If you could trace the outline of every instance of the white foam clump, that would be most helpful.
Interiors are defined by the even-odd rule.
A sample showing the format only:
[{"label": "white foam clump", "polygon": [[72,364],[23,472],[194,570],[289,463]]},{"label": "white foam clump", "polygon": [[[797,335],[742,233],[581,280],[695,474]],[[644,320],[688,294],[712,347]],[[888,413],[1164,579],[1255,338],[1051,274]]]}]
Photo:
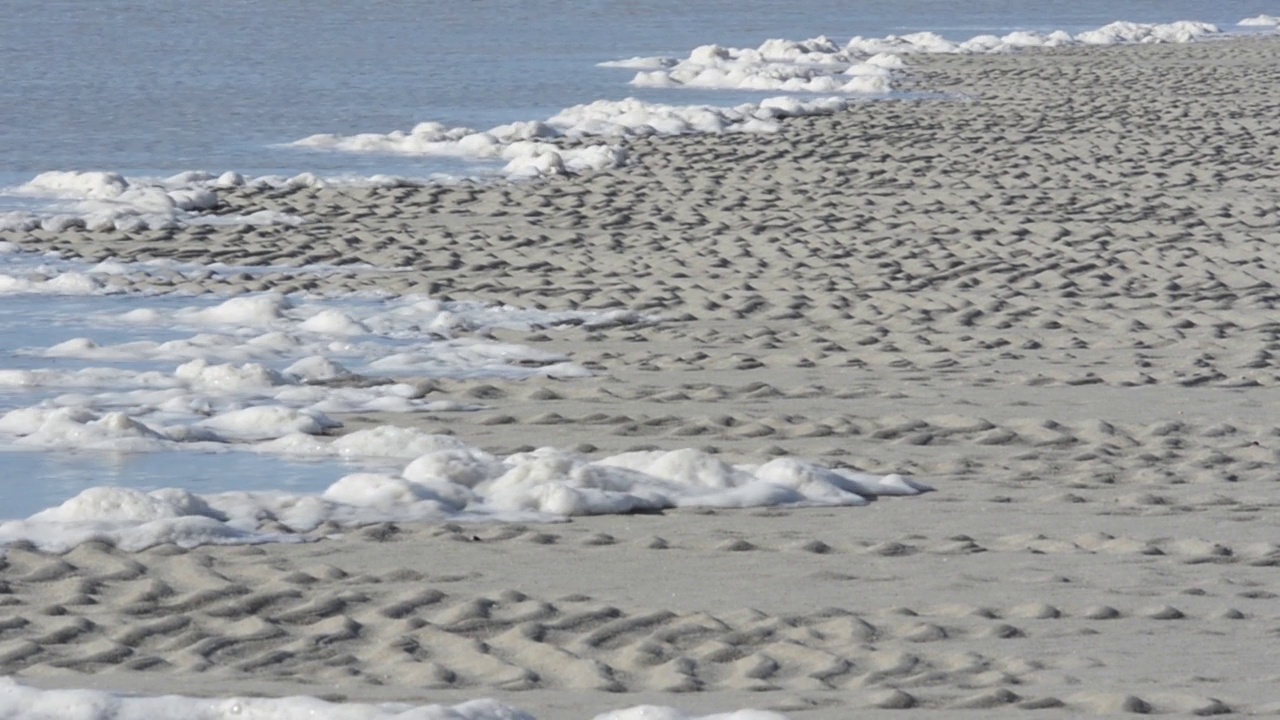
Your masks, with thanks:
[{"label": "white foam clump", "polygon": [[[327,444],[317,450],[297,435],[320,435],[337,426],[329,415],[353,412],[450,412],[474,410],[484,406],[429,395],[420,377],[588,377],[592,372],[561,354],[483,337],[490,329],[600,328],[648,322],[634,312],[543,311],[473,302],[444,302],[420,296],[351,301],[305,301],[272,294],[238,296],[210,306],[138,308],[122,313],[106,312],[83,319],[88,327],[148,333],[151,327],[192,326],[204,331],[188,337],[161,341],[137,339],[101,344],[90,337],[73,337],[46,347],[19,349],[21,356],[129,364],[78,368],[65,361],[53,366],[0,368],[0,388],[10,397],[8,413],[0,409],[0,443],[47,449],[94,449],[118,451],[209,449],[288,438],[277,450],[293,454],[328,454]],[[17,343],[42,330],[18,325],[10,336]],[[12,398],[35,395],[26,408]],[[389,450],[362,454],[404,457]],[[412,445],[401,443],[399,453],[414,453]]]},{"label": "white foam clump", "polygon": [[802,41],[771,39],[756,48],[730,48],[717,45],[701,45],[684,58],[652,57],[606,62],[601,66],[640,69],[631,84],[647,87],[680,87],[764,91],[831,93],[850,95],[886,93],[892,91],[893,72],[905,66],[898,54],[934,53],[939,54],[995,53],[1028,48],[1166,42],[1188,42],[1221,32],[1216,26],[1204,22],[1182,21],[1165,24],[1116,23],[1075,35],[1060,31],[1046,33],[1019,31],[1002,36],[982,35],[963,42],[952,42],[931,31],[879,38],[854,37],[842,46],[824,36]]},{"label": "white foam clump", "polygon": [[400,187],[422,185],[420,181],[381,174],[368,177],[321,178],[310,172],[289,177],[272,175],[248,179],[236,172],[225,172],[219,175],[200,171],[187,171],[165,178],[133,178],[110,172],[92,171],[50,171],[18,186],[0,190],[0,194],[41,203],[41,209],[0,212],[0,230],[30,231],[36,229],[58,232],[75,229],[132,232],[173,227],[180,224],[297,225],[305,221],[301,216],[273,210],[261,210],[245,214],[214,214],[219,203],[218,192],[244,187],[256,189],[277,189],[311,187]]},{"label": "white foam clump", "polygon": [[319,355],[314,355],[300,359],[281,371],[283,376],[307,383],[321,383],[354,376],[352,372],[341,364]]},{"label": "white foam clump", "polygon": [[634,452],[598,459],[549,447],[501,459],[449,436],[434,435],[418,430],[385,426],[351,434],[328,444],[311,436],[290,436],[274,442],[305,454],[369,455],[414,457],[399,474],[357,472],[339,479],[319,495],[300,495],[283,492],[232,492],[202,495],[170,489],[146,493],[136,489],[96,487],[27,519],[0,523],[0,543],[27,540],[46,550],[60,551],[90,539],[106,540],[131,551],[166,541],[182,544],[262,542],[291,538],[330,522],[345,526],[387,521],[497,520],[502,521],[554,520],[565,516],[653,511],[678,507],[859,506],[878,496],[920,494],[932,488],[899,475],[875,476],[826,467],[796,458],[778,458],[760,465],[733,465],[698,450]]},{"label": "white foam clump", "polygon": [[847,107],[847,102],[838,98],[822,98],[806,100],[783,96],[764,100],[759,103],[746,103],[733,107],[720,107],[705,105],[681,106],[649,103],[632,98],[619,101],[599,101],[566,109],[551,120],[570,128],[571,133],[584,136],[627,137],[707,133],[758,132],[775,132],[780,128],[778,121],[785,118],[837,112]]},{"label": "white foam clump", "polygon": [[333,309],[325,309],[300,324],[299,329],[312,332],[334,335],[355,336],[369,333],[369,328],[346,313]]},{"label": "white foam clump", "polygon": [[169,227],[192,215],[213,209],[218,205],[217,195],[210,188],[176,182],[152,181],[125,178],[117,173],[89,171],[50,171],[38,175],[30,181],[8,191],[13,196],[53,201],[56,211],[42,216],[28,212],[9,212],[0,217],[0,229],[16,229],[29,230],[37,227],[53,232],[74,229],[135,231],[144,229]]},{"label": "white foam clump", "polygon": [[215,306],[204,309],[186,311],[180,316],[185,322],[221,325],[256,326],[267,326],[282,318],[286,310],[294,309],[294,304],[284,295],[277,293],[265,293],[231,298]]},{"label": "white foam clump", "polygon": [[169,437],[122,412],[109,412],[101,415],[84,408],[67,407],[63,408],[25,408],[14,410],[0,416],[0,431],[20,435],[14,442],[18,447],[96,449],[108,449],[120,452],[141,452],[161,450],[169,447]]},{"label": "white foam clump", "polygon": [[[159,275],[167,279],[179,277],[207,277],[210,272],[226,272],[225,266],[187,264],[159,258],[136,262],[128,262],[110,259],[95,263],[66,258],[55,252],[39,252],[25,251],[17,244],[7,243],[9,250],[0,254],[3,259],[4,272],[0,272],[0,295],[57,295],[74,296],[127,294],[134,287],[137,280],[144,277],[150,278]],[[305,270],[295,269],[298,275]]]},{"label": "white foam clump", "polygon": [[348,136],[329,134],[313,135],[294,142],[294,146],[342,152],[464,157],[479,160],[505,160],[504,175],[514,178],[585,172],[618,167],[626,161],[626,152],[620,147],[607,144],[565,146],[530,138],[613,139],[659,135],[737,132],[775,132],[780,118],[805,115],[828,114],[844,109],[846,103],[837,97],[803,101],[788,96],[730,107],[649,103],[631,97],[620,101],[601,100],[568,108],[545,121],[512,123],[485,131],[446,127],[438,123],[421,123],[409,132],[397,131],[385,134],[368,133]]},{"label": "white foam clump", "polygon": [[277,438],[295,433],[318,435],[329,429],[341,427],[341,423],[314,409],[300,410],[279,406],[266,405],[242,408],[225,412],[196,424],[197,427],[214,431],[219,440],[250,441]]},{"label": "white foam clump", "polygon": [[[19,408],[0,414],[0,433],[13,447],[55,450],[101,450],[119,452],[226,449],[226,445],[271,451],[274,446],[256,444],[283,439],[282,452],[318,455],[333,454],[325,450],[291,451],[300,435],[322,435],[343,425],[325,412],[379,411],[397,412],[470,410],[474,407],[451,401],[423,402],[406,398],[413,393],[410,385],[381,384],[376,392],[354,391],[348,395],[329,390],[289,384],[282,388],[256,386],[260,365],[245,371],[233,366],[213,366],[217,375],[231,378],[217,390],[255,397],[255,391],[276,401],[244,406],[235,400],[237,395],[223,396],[205,386],[206,393],[187,392],[182,387],[153,390],[139,390],[93,395],[69,393],[37,406]],[[402,456],[391,452],[370,452],[377,456]]]},{"label": "white foam clump", "polygon": [[693,717],[675,708],[660,706],[638,706],[628,709],[611,711],[598,716],[592,720],[787,720],[786,716],[774,712],[761,710],[749,709],[697,717]]},{"label": "white foam clump", "polygon": [[[208,396],[186,393],[179,390],[161,390],[152,392],[138,391],[128,394],[132,399],[150,401],[142,407],[129,409],[137,416],[118,410],[102,412],[86,406],[95,397],[71,394],[59,397],[50,405],[14,409],[0,415],[0,436],[9,435],[14,448],[28,448],[133,452],[176,450],[184,447],[203,450],[216,449],[218,445],[251,443],[306,435],[320,435],[343,425],[324,414],[316,402],[311,407],[297,408],[276,404],[264,404],[213,411],[214,402]],[[396,397],[389,394],[384,396],[362,397],[345,406],[340,403],[330,405],[340,410],[361,409],[369,410],[388,409],[409,412],[428,408],[412,404],[389,407],[386,398]],[[108,405],[117,397],[106,393],[105,400]],[[438,406],[437,411],[452,409]],[[460,404],[456,409],[468,409]]]},{"label": "white foam clump", "polygon": [[180,365],[174,372],[175,379],[186,382],[191,387],[222,392],[234,392],[248,390],[257,390],[287,384],[291,381],[281,373],[258,363],[246,363],[238,366],[230,363],[212,364],[201,357]]},{"label": "white foam clump", "polygon": [[[16,274],[0,273],[0,295],[28,294],[51,295],[82,296],[116,294],[124,291],[109,286],[101,276],[84,272],[70,271],[56,274],[50,277],[38,275],[32,277]],[[3,223],[3,216],[0,216],[0,230],[6,229]]]},{"label": "white foam clump", "polygon": [[1139,43],[1147,44],[1158,43],[1186,43],[1221,33],[1220,29],[1213,24],[1193,21],[1182,21],[1164,24],[1150,24],[1126,22],[1122,21],[1112,23],[1096,30],[1080,33],[1074,37],[1078,43],[1088,45],[1109,45]]},{"label": "white foam clump", "polygon": [[1280,17],[1263,14],[1257,16],[1243,19],[1237,23],[1238,26],[1247,27],[1273,27],[1280,26]]},{"label": "white foam clump", "polygon": [[824,36],[804,41],[769,40],[757,48],[742,49],[708,45],[697,47],[686,59],[671,61],[656,57],[649,63],[630,61],[626,64],[658,66],[660,68],[638,73],[632,81],[634,85],[648,87],[680,87],[780,92],[829,93],[850,95],[863,94],[884,94],[891,90],[892,71],[902,66],[901,60],[894,55],[876,54],[868,58],[855,57]]},{"label": "white foam clump", "polygon": [[533,452],[510,456],[504,461],[502,473],[475,486],[485,503],[501,509],[534,511],[559,515],[609,514],[692,506],[707,507],[744,507],[786,505],[865,505],[870,497],[882,495],[917,494],[929,488],[898,475],[879,477],[828,468],[795,458],[778,458],[762,465],[731,465],[698,450],[633,452],[594,461],[584,456],[544,447]]},{"label": "white foam clump", "polygon": [[898,53],[968,54],[998,53],[1025,49],[1088,45],[1113,45],[1143,43],[1183,43],[1195,41],[1221,33],[1220,29],[1213,24],[1194,21],[1182,21],[1160,24],[1135,23],[1118,21],[1094,30],[1082,32],[1075,35],[1062,31],[1044,33],[1032,31],[1017,31],[1003,36],[981,35],[959,43],[950,41],[934,33],[926,32],[879,38],[854,37],[844,46],[843,51],[851,54]]},{"label": "white foam clump", "polygon": [[553,121],[543,122],[519,122],[501,126],[483,132],[463,127],[449,127],[437,122],[418,123],[410,132],[396,131],[387,134],[367,133],[347,136],[331,134],[317,134],[292,142],[290,146],[344,152],[453,157],[480,160],[499,160],[506,163],[503,172],[506,176],[515,177],[577,173],[619,165],[626,158],[622,148],[605,145],[578,147],[562,147],[548,141],[568,134],[563,127],[557,127]]},{"label": "white foam clump", "polygon": [[[56,718],[62,720],[211,720],[226,718],[269,718],[276,720],[537,720],[531,714],[492,699],[475,699],[450,706],[436,705],[337,703],[306,696],[275,698],[251,697],[203,698],[180,696],[128,696],[83,689],[46,690],[25,686],[10,678],[0,678],[0,720],[28,720],[36,718]],[[749,710],[694,717],[673,708],[650,706],[639,706],[598,715],[594,720],[785,720],[784,716],[765,711]]]},{"label": "white foam clump", "polygon": [[25,520],[0,523],[0,544],[23,539],[45,550],[63,551],[85,542],[96,540],[106,541],[126,550],[138,550],[164,543],[172,543],[186,548],[214,544],[236,544],[293,541],[291,537],[245,530],[227,522],[227,516],[187,491],[169,488],[147,493],[136,490],[111,487],[94,487],[86,490],[59,506],[42,511]]}]

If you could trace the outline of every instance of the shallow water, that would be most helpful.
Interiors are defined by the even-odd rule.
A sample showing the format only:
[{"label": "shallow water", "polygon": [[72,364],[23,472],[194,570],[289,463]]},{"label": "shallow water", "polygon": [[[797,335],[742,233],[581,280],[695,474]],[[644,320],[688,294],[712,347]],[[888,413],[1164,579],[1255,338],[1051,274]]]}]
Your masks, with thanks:
[{"label": "shallow water", "polygon": [[318,494],[343,475],[359,470],[373,469],[390,471],[396,469],[394,462],[383,466],[367,460],[358,464],[336,460],[286,458],[249,452],[159,452],[131,453],[104,451],[62,452],[0,451],[0,465],[6,470],[0,477],[0,504],[5,508],[0,518],[25,517],[55,505],[89,488],[101,486],[122,487],[148,491],[177,486],[201,494],[272,489],[302,494]]}]

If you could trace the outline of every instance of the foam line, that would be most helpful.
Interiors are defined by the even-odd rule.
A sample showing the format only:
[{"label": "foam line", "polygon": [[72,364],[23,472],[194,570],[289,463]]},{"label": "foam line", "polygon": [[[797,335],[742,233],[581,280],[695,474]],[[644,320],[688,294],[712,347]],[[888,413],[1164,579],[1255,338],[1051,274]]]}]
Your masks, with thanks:
[{"label": "foam line", "polygon": [[326,442],[299,433],[274,441],[273,449],[316,454],[322,452],[400,456],[417,453],[399,474],[360,472],[344,476],[318,496],[274,491],[197,494],[173,487],[151,492],[119,487],[94,487],[28,518],[0,523],[0,543],[25,541],[47,551],[60,552],[88,541],[104,541],[126,550],[139,550],[166,542],[184,546],[292,541],[326,523],[353,526],[389,521],[550,521],[568,516],[630,513],[680,507],[860,506],[879,496],[911,496],[930,491],[931,487],[900,475],[874,476],[823,466],[792,457],[777,458],[761,465],[734,465],[697,450],[630,452],[598,459],[549,447],[499,458],[454,438],[383,425]]}]

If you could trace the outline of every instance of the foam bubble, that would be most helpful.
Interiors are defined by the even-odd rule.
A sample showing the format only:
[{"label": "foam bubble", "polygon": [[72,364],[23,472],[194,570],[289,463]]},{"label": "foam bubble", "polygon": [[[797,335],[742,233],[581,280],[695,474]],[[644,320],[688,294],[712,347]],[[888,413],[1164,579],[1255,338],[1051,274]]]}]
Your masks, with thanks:
[{"label": "foam bubble", "polygon": [[108,287],[101,278],[82,272],[66,272],[50,277],[29,277],[0,273],[0,295],[22,294],[65,295],[81,296],[111,294],[119,291]]},{"label": "foam bubble", "polygon": [[1020,31],[1001,36],[981,35],[962,42],[952,42],[931,31],[877,38],[854,37],[842,47],[825,36],[801,41],[770,39],[756,48],[731,48],[710,44],[693,49],[686,58],[634,58],[602,64],[608,67],[641,69],[631,84],[647,87],[680,87],[854,95],[883,94],[892,91],[893,72],[906,66],[898,55],[906,53],[963,54],[1007,52],[1015,50],[1087,44],[1094,45],[1161,42],[1189,42],[1220,32],[1214,25],[1187,21],[1165,24],[1116,23],[1074,36],[1061,31],[1046,33]]},{"label": "foam bubble", "polygon": [[487,131],[479,131],[463,127],[449,127],[433,122],[420,123],[409,131],[394,131],[386,134],[364,133],[353,135],[317,134],[292,142],[290,146],[331,151],[420,156],[435,156],[500,161],[505,163],[503,173],[510,177],[522,177],[584,172],[618,165],[625,160],[625,153],[621,148],[605,145],[590,147],[563,147],[547,141],[566,135],[565,129],[549,122],[521,122],[498,126]]},{"label": "foam bubble", "polygon": [[251,407],[229,411],[199,422],[198,426],[214,431],[222,439],[245,441],[276,438],[293,433],[317,435],[334,428],[341,427],[340,423],[315,410],[297,410],[285,407],[268,405]]},{"label": "foam bubble", "polygon": [[231,171],[217,176],[205,172],[188,171],[165,178],[124,177],[117,173],[94,171],[50,171],[0,193],[39,206],[29,210],[16,210],[0,213],[0,230],[63,232],[70,230],[136,232],[174,227],[181,224],[298,225],[305,221],[299,216],[278,211],[264,210],[243,214],[216,214],[220,201],[218,193],[242,187],[261,189],[334,186],[391,187],[422,184],[408,179],[383,176],[323,179],[308,173],[292,177],[271,176],[249,179]]},{"label": "foam bubble", "polygon": [[29,415],[14,415],[23,411],[12,411],[3,417],[4,427],[26,431],[14,441],[20,447],[53,448],[102,449],[129,452],[141,452],[165,449],[169,438],[147,425],[121,412],[110,412],[100,416],[80,408],[57,408],[37,411]]},{"label": "foam bubble", "polygon": [[23,198],[47,201],[56,212],[42,216],[27,212],[12,212],[0,217],[0,229],[28,230],[37,227],[57,233],[70,229],[135,231],[139,229],[169,227],[184,219],[216,208],[219,201],[215,191],[182,178],[174,182],[128,179],[116,173],[92,171],[51,171],[39,174],[30,181],[7,191],[11,195]]},{"label": "foam bubble", "polygon": [[[207,504],[189,492],[175,489],[149,494],[135,489],[114,487],[94,487],[86,490],[59,506],[39,512],[28,519],[34,522],[69,523],[84,521],[138,523],[196,515],[213,518],[214,513]],[[225,516],[214,519],[225,520]]]},{"label": "foam bubble", "polygon": [[184,544],[262,542],[294,538],[327,522],[355,525],[384,521],[441,521],[445,520],[548,521],[566,516],[636,512],[678,507],[859,506],[880,495],[917,495],[931,490],[928,486],[894,474],[882,477],[829,468],[797,458],[779,458],[762,465],[734,465],[697,450],[627,453],[598,459],[549,447],[500,459],[453,437],[393,426],[377,426],[327,442],[294,434],[273,442],[277,450],[286,444],[298,452],[349,457],[412,458],[400,473],[358,472],[341,477],[318,496],[274,491],[198,495],[179,490],[142,491],[117,488],[90,488],[60,505],[23,520],[0,523],[0,542],[24,539],[55,552],[91,538],[104,539],[130,550],[165,542]]},{"label": "foam bubble", "polygon": [[317,355],[313,355],[299,360],[284,369],[283,374],[287,377],[295,378],[300,381],[317,383],[336,380],[342,378],[352,377],[353,373],[344,366],[325,357]]},{"label": "foam bubble", "polygon": [[1139,43],[1186,43],[1220,33],[1219,28],[1209,23],[1186,21],[1163,24],[1149,24],[1118,21],[1095,30],[1078,34],[1074,37],[1078,43],[1090,45],[1109,45]]},{"label": "foam bubble", "polygon": [[382,425],[353,432],[337,438],[330,446],[330,452],[339,456],[351,458],[412,458],[442,450],[473,450],[466,443],[450,436],[434,434],[418,428],[409,428],[387,425]]},{"label": "foam bubble", "polygon": [[1236,25],[1246,27],[1273,27],[1280,26],[1280,17],[1263,14],[1240,20]]},{"label": "foam bubble", "polygon": [[[728,108],[705,105],[680,106],[646,102],[632,98],[617,101],[605,100],[570,107],[542,122],[505,125],[483,132],[462,128],[446,128],[434,123],[420,124],[410,132],[396,131],[387,134],[315,135],[293,142],[294,146],[342,152],[461,157],[505,160],[504,173],[510,177],[586,172],[621,166],[627,159],[623,148],[604,142],[591,145],[566,147],[529,137],[617,140],[630,137],[733,132],[775,132],[779,126],[772,121],[781,117],[829,113],[846,106],[843,102],[830,99],[794,103],[787,115],[780,115],[768,101]],[[845,79],[837,84],[877,84],[884,67],[868,66],[867,75]],[[832,81],[818,80],[824,87]]]},{"label": "foam bubble", "polygon": [[312,332],[335,335],[343,335],[352,336],[365,334],[369,333],[369,328],[342,311],[331,309],[325,309],[300,324],[299,329]]},{"label": "foam bubble", "polygon": [[293,303],[281,294],[271,293],[267,294],[234,297],[214,307],[184,312],[184,319],[216,324],[266,326],[283,317],[284,311],[293,308]]},{"label": "foam bubble", "polygon": [[[0,718],[74,718],[78,720],[150,720],[154,718],[181,720],[240,717],[282,720],[537,720],[531,714],[491,699],[476,699],[449,706],[441,705],[414,706],[402,703],[365,704],[357,703],[335,703],[312,697],[300,696],[280,698],[245,697],[199,698],[173,695],[148,697],[117,695],[94,690],[43,690],[24,686],[10,678],[0,678]],[[695,717],[670,707],[638,706],[597,715],[595,720],[787,720],[784,716],[760,710],[743,710],[731,713]]]},{"label": "foam bubble", "polygon": [[178,366],[174,373],[175,378],[188,382],[191,387],[219,392],[233,392],[249,390],[258,390],[290,383],[289,379],[279,372],[258,363],[246,363],[238,366],[230,363],[212,364],[203,358],[197,358]]},{"label": "foam bubble", "polygon": [[891,91],[891,72],[895,64],[884,55],[876,55],[876,62],[862,61],[843,51],[826,37],[803,41],[770,40],[755,49],[726,48],[715,44],[696,48],[683,60],[653,58],[651,62],[638,64],[659,68],[638,73],[632,80],[633,85],[645,87],[679,87],[801,93],[862,94],[883,94]]}]

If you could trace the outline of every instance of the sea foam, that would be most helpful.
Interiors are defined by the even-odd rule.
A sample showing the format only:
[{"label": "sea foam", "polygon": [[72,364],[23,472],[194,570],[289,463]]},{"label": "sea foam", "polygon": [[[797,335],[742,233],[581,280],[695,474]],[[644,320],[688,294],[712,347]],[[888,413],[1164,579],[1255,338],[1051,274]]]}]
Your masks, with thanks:
[{"label": "sea foam", "polygon": [[[145,298],[105,297],[95,314],[46,326],[13,321],[0,338],[9,347],[40,337],[58,338],[52,345],[20,348],[0,371],[0,447],[128,451],[212,450],[293,436],[325,434],[340,426],[330,415],[354,412],[461,412],[484,408],[480,402],[431,395],[427,378],[580,378],[592,373],[562,354],[493,339],[489,334],[500,329],[585,331],[649,323],[653,319],[627,311],[544,311],[473,302],[446,302],[414,295],[382,299],[310,300],[274,294],[250,294],[217,301],[200,300],[182,307],[170,300],[147,307]],[[123,341],[99,340],[98,332]]]},{"label": "sea foam", "polygon": [[834,98],[800,101],[784,97],[730,107],[702,105],[680,106],[646,102],[633,98],[617,101],[602,100],[570,107],[543,121],[515,123],[481,131],[464,128],[447,128],[437,123],[421,123],[409,132],[395,131],[385,134],[368,133],[348,136],[329,134],[313,135],[291,143],[295,147],[344,152],[460,157],[504,160],[502,174],[510,178],[584,172],[616,167],[626,162],[626,151],[620,146],[606,142],[582,146],[551,143],[556,138],[611,140],[657,135],[739,132],[777,132],[781,118],[813,114],[828,114],[847,107],[844,101]]},{"label": "sea foam", "polygon": [[1237,23],[1239,26],[1248,27],[1275,27],[1280,26],[1280,17],[1262,14],[1257,16],[1243,19]]},{"label": "sea foam", "polygon": [[[155,697],[118,695],[94,690],[42,690],[23,685],[9,678],[0,678],[0,719],[26,720],[34,718],[54,718],[73,720],[210,720],[225,718],[269,718],[276,720],[537,720],[531,714],[491,699],[477,699],[449,706],[435,705],[336,703],[305,696],[277,698],[249,697],[201,698],[172,695]],[[747,710],[695,717],[670,707],[638,706],[597,715],[594,720],[786,720],[784,716],[769,711]]]},{"label": "sea foam", "polygon": [[[689,506],[720,507],[862,505],[875,496],[917,494],[928,488],[898,475],[872,476],[783,457],[760,465],[734,464],[700,451],[642,452],[596,457],[548,447],[500,458],[447,435],[385,424],[343,433],[335,413],[460,412],[482,408],[484,403],[436,396],[413,377],[572,378],[591,374],[564,356],[489,338],[496,328],[580,331],[648,323],[651,319],[632,312],[553,312],[415,296],[381,299],[312,300],[273,294],[250,294],[217,301],[175,303],[172,299],[106,298],[97,313],[77,320],[87,328],[125,336],[123,342],[100,341],[86,335],[23,350],[16,356],[25,366],[46,357],[51,366],[0,368],[3,401],[19,405],[0,414],[0,438],[13,449],[131,452],[252,452],[305,460],[353,462],[358,467],[317,493],[280,492],[263,479],[260,490],[197,494],[175,489],[150,492],[129,488],[95,486],[51,509],[0,525],[0,541],[26,540],[46,549],[62,549],[93,538],[134,550],[167,541],[182,544],[265,542],[299,537],[329,522],[338,527],[385,521],[550,520],[574,515],[637,512]],[[174,333],[174,327],[196,331],[193,335],[160,341],[146,338],[152,332]],[[189,484],[182,465],[172,477],[174,485]],[[17,337],[30,338],[35,329],[14,328]]]},{"label": "sea foam", "polygon": [[[877,497],[919,495],[931,487],[900,475],[874,476],[785,456],[760,464],[732,464],[696,449],[636,452],[598,458],[549,447],[499,458],[449,436],[434,435],[418,430],[384,426],[326,443],[310,440],[295,447],[307,452],[417,454],[399,473],[356,472],[342,477],[317,496],[276,491],[199,494],[172,488],[148,492],[122,487],[94,487],[28,518],[0,523],[0,543],[27,541],[46,551],[60,552],[90,540],[106,541],[126,550],[139,550],[166,542],[185,546],[293,541],[327,523],[343,527],[390,521],[552,521],[569,516],[626,513],[684,507],[736,508],[770,506],[860,506]],[[290,445],[288,436],[276,443]]]},{"label": "sea foam", "polygon": [[[12,196],[49,201],[53,213],[40,214],[19,211],[0,214],[0,229],[30,230],[37,228],[57,233],[69,229],[133,231],[171,227],[183,221],[189,221],[217,207],[216,181],[193,177],[188,172],[166,180],[145,180],[125,177],[112,172],[51,171],[40,174],[30,181],[7,191]],[[241,222],[252,223],[254,218],[239,218]]]},{"label": "sea foam", "polygon": [[893,71],[906,67],[900,54],[994,54],[1028,49],[1083,45],[1107,45],[1167,42],[1186,43],[1220,33],[1216,25],[1185,21],[1165,24],[1113,23],[1095,30],[1073,35],[1060,31],[1048,33],[1021,31],[1002,36],[982,35],[957,43],[930,32],[875,38],[855,37],[841,45],[824,36],[802,41],[771,39],[756,48],[732,48],[715,45],[699,46],[684,58],[659,57],[635,58],[601,64],[605,66],[642,69],[632,80],[633,85],[649,87],[679,87],[845,94],[882,94],[892,91]]}]

